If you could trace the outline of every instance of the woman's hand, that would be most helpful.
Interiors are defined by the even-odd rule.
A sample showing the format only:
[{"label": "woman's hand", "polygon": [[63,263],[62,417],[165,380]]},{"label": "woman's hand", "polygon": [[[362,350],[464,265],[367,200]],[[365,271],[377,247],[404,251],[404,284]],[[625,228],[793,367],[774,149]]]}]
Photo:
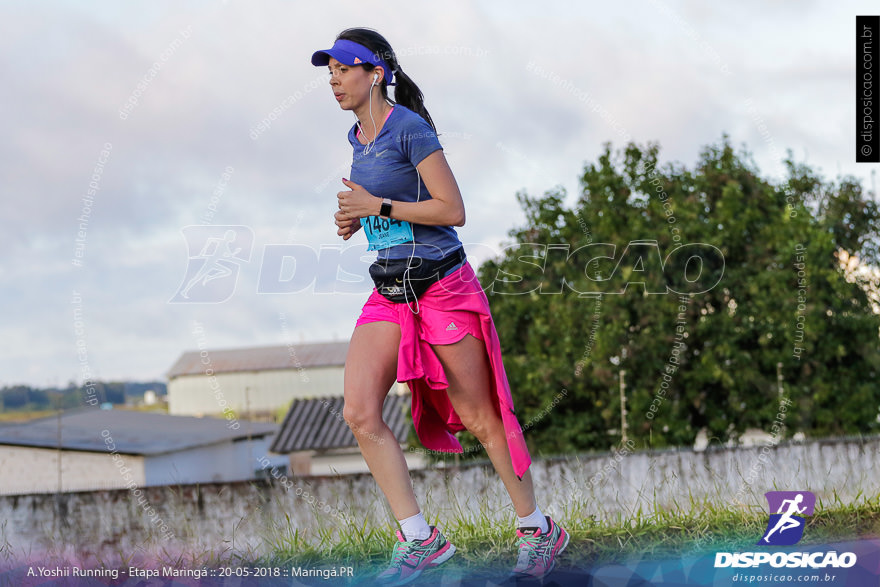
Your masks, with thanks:
[{"label": "woman's hand", "polygon": [[349,239],[353,235],[362,227],[359,219],[347,219],[341,210],[336,212],[334,216],[335,222],[338,227],[337,234],[343,237],[344,241]]},{"label": "woman's hand", "polygon": [[371,194],[360,185],[343,178],[342,182],[351,189],[347,191],[341,191],[337,194],[339,209],[345,219],[352,220],[368,216],[377,215],[381,212],[381,199]]}]

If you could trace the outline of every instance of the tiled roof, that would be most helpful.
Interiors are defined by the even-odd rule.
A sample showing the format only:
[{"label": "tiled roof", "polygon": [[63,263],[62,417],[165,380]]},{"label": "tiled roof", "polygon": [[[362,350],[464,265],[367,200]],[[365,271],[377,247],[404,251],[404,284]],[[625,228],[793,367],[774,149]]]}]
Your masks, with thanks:
[{"label": "tiled roof", "polygon": [[[317,450],[356,447],[357,443],[351,430],[342,417],[344,401],[342,397],[330,397],[326,398],[304,399],[294,401],[274,439],[271,451],[282,454],[304,450]],[[410,394],[400,395],[389,392],[383,407],[383,418],[400,443],[406,443],[410,420],[409,415]]]},{"label": "tiled roof", "polygon": [[294,369],[327,366],[344,366],[348,342],[341,342],[320,343],[220,350],[192,351],[184,352],[167,374],[169,379],[185,375],[203,375],[209,367],[215,373],[246,372],[285,369]]},{"label": "tiled roof", "polygon": [[[224,419],[177,416],[160,413],[111,409],[86,408],[79,410],[63,413],[60,420],[61,449],[108,453],[113,449],[120,454],[153,455],[167,453],[234,440],[265,437],[275,432],[278,427],[274,424],[257,422],[237,421],[239,425],[236,430],[230,427],[231,422]],[[0,445],[7,445],[47,448],[59,448],[59,423],[57,415],[21,423],[0,425]]]}]

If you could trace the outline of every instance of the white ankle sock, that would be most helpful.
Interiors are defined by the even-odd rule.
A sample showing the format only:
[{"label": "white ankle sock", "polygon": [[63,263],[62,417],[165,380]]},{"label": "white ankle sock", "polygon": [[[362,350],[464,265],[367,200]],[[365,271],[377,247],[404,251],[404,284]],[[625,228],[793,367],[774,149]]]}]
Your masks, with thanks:
[{"label": "white ankle sock", "polygon": [[541,533],[544,534],[549,531],[549,526],[546,518],[539,508],[537,506],[534,512],[528,516],[524,517],[517,517],[518,524],[517,528],[537,527],[541,529]]},{"label": "white ankle sock", "polygon": [[427,538],[431,535],[431,529],[420,511],[418,514],[399,521],[402,533],[407,541],[418,540],[423,540]]}]

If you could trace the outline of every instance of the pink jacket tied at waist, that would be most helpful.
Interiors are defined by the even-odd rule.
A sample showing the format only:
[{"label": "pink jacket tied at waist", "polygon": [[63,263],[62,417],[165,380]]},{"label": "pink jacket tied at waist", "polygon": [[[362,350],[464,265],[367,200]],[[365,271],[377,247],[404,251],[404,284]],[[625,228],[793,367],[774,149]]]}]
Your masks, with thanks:
[{"label": "pink jacket tied at waist", "polygon": [[[412,312],[407,304],[399,304],[401,337],[398,360],[397,380],[408,383],[412,392],[412,415],[416,431],[421,442],[428,449],[445,452],[463,453],[462,446],[453,434],[465,429],[444,391],[449,385],[440,362],[430,345],[419,337],[419,315]],[[470,264],[465,263],[460,271],[455,271],[430,287],[417,302],[419,307],[428,307],[440,310],[467,310],[479,315],[483,341],[487,350],[492,374],[491,380],[497,399],[515,474],[521,479],[531,462],[520,424],[515,416],[510,388],[502,362],[500,344],[487,299]],[[416,301],[412,305],[416,309]]]}]

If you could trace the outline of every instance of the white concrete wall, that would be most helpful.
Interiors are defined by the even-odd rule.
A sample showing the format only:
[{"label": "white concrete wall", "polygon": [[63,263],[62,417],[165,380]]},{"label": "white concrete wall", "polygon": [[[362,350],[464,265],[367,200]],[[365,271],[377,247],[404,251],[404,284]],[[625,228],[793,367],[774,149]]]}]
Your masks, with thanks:
[{"label": "white concrete wall", "polygon": [[250,372],[220,373],[213,378],[203,375],[190,375],[176,377],[168,382],[169,413],[173,415],[188,415],[197,416],[222,414],[225,404],[243,418],[247,408],[246,387],[251,411],[274,411],[288,404],[293,399],[315,397],[338,396],[343,394],[343,366],[333,366],[300,370],[293,369]]},{"label": "white concrete wall", "polygon": [[[155,456],[118,455],[118,462],[111,453],[61,451],[61,492],[127,488],[133,483],[138,487],[184,484],[240,481],[258,478],[254,472],[262,468],[258,458],[267,457],[273,467],[287,467],[288,457],[269,453],[270,437],[238,442],[228,442]],[[52,449],[0,446],[0,495],[18,495],[36,493],[54,493],[58,491],[58,465],[59,451]]]},{"label": "white concrete wall", "polygon": [[7,446],[0,446],[0,495],[57,492],[59,483],[58,465],[60,456],[61,466],[61,483],[62,491],[78,491],[100,489],[112,489],[125,487],[130,481],[143,486],[145,479],[143,457],[120,455],[124,460],[123,466],[131,470],[122,472],[110,453],[97,453],[74,451],[60,451],[53,449]]},{"label": "white concrete wall", "polygon": [[[288,461],[287,457],[278,455],[269,455],[270,437],[237,442],[230,441],[183,451],[147,457],[144,465],[146,484],[150,486],[239,481],[257,478],[254,472],[262,468],[258,460],[262,457],[267,457],[273,466],[287,466]],[[242,423],[242,429],[246,428],[246,423]]]},{"label": "white concrete wall", "polygon": [[[369,469],[360,451],[342,453],[313,455],[311,463],[311,476],[328,476],[359,473],[368,473]],[[404,455],[410,470],[418,470],[427,466],[427,461],[422,455],[404,450]]]},{"label": "white concrete wall", "polygon": [[[370,528],[390,531],[391,516],[385,499],[369,474],[327,477],[284,476],[271,483],[251,482],[144,488],[144,502],[155,509],[156,522],[130,491],[112,491],[0,497],[0,544],[7,544],[10,556],[38,555],[44,550],[88,562],[96,558],[113,565],[121,553],[166,556],[168,551],[229,556],[229,546],[252,557],[269,554],[295,529],[317,545],[327,530],[332,535],[351,532],[351,519]],[[810,490],[825,504],[848,504],[875,498],[880,484],[880,437],[855,440],[817,441],[773,447],[735,448],[697,452],[691,450],[582,455],[533,463],[532,472],[541,509],[563,521],[572,516],[594,516],[601,520],[629,519],[637,513],[644,520],[653,512],[678,507],[690,512],[707,507],[739,507],[767,513],[763,493],[770,490]],[[488,465],[473,465],[447,469],[433,468],[412,472],[414,490],[423,510],[432,518],[446,524],[464,516],[513,524],[514,512],[501,482]],[[160,526],[166,524],[172,537]]]}]

